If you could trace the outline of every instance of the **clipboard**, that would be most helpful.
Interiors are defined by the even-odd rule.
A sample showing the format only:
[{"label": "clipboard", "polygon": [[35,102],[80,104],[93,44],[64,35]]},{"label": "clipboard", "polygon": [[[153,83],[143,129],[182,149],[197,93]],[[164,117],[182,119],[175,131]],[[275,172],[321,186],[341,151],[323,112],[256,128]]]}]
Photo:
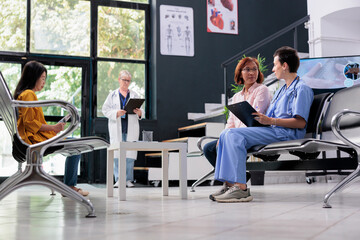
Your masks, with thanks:
[{"label": "clipboard", "polygon": [[255,116],[251,113],[257,112],[247,101],[243,101],[234,104],[228,105],[227,108],[240,120],[248,127],[266,127],[270,125],[264,125],[255,120],[254,118]]},{"label": "clipboard", "polygon": [[124,108],[124,109],[127,113],[128,114],[136,114],[132,111],[135,110],[133,109],[140,108],[143,103],[145,100],[146,99],[138,98],[130,98],[127,102]]}]

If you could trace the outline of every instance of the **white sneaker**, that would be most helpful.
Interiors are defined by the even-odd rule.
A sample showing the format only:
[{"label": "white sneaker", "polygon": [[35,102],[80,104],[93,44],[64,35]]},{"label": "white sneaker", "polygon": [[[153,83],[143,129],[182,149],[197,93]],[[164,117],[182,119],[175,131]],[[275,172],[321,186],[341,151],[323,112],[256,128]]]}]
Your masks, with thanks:
[{"label": "white sneaker", "polygon": [[119,186],[119,181],[118,181],[114,184],[114,188],[118,188]]},{"label": "white sneaker", "polygon": [[234,185],[227,191],[223,194],[215,197],[215,200],[218,202],[225,203],[244,202],[249,202],[253,200],[253,198],[250,193],[250,188],[248,188],[245,190],[240,189],[240,187],[236,185]]},{"label": "white sneaker", "polygon": [[133,181],[128,180],[126,183],[126,187],[131,188],[135,186],[132,182]]},{"label": "white sneaker", "polygon": [[226,184],[225,182],[224,182],[222,187],[216,192],[210,195],[209,194],[209,198],[213,201],[217,201],[215,199],[216,196],[219,196],[225,193],[229,188]]}]

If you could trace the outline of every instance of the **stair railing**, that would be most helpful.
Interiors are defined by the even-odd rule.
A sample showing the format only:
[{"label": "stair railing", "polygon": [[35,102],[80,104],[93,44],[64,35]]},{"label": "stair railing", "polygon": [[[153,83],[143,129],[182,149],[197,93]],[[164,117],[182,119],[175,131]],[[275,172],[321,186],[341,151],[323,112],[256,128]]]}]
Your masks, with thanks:
[{"label": "stair railing", "polygon": [[235,55],[222,63],[221,65],[224,69],[224,85],[225,105],[229,104],[228,103],[227,88],[227,66],[237,60],[242,56],[247,53],[254,51],[265,45],[275,39],[279,37],[292,30],[293,30],[293,34],[294,44],[293,46],[295,50],[298,46],[297,39],[297,27],[308,21],[309,21],[310,17],[311,16],[307,15],[277,32],[262,40],[256,43]]}]

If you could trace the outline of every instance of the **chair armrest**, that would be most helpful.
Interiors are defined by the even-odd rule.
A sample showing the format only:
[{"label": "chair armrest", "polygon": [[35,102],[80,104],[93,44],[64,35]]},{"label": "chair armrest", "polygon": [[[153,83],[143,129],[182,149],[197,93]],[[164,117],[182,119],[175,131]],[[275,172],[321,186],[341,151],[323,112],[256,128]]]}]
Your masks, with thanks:
[{"label": "chair armrest", "polygon": [[46,149],[50,146],[59,141],[63,139],[77,129],[80,121],[80,118],[76,108],[71,104],[65,101],[59,100],[50,100],[28,101],[21,101],[15,100],[11,103],[13,107],[32,107],[55,106],[59,106],[67,110],[69,113],[71,117],[71,122],[69,127],[64,131],[58,135],[54,137],[39,143],[29,145],[29,149],[40,148],[40,153],[43,155]]},{"label": "chair armrest", "polygon": [[347,144],[353,147],[357,150],[358,154],[360,153],[360,145],[357,144],[351,141],[342,134],[341,131],[340,126],[341,118],[347,115],[355,115],[360,117],[360,112],[349,110],[346,109],[342,111],[337,113],[332,117],[331,122],[331,128],[335,136],[346,144]]},{"label": "chair armrest", "polygon": [[204,136],[205,137],[201,137],[197,142],[197,146],[201,152],[202,153],[203,153],[202,142],[207,139],[219,139],[218,137]]}]

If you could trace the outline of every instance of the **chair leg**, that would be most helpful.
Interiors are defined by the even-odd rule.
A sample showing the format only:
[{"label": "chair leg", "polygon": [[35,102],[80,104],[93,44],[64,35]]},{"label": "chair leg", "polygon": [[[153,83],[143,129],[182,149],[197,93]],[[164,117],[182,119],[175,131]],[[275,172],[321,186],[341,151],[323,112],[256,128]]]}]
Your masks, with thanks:
[{"label": "chair leg", "polygon": [[214,176],[215,170],[214,168],[213,170],[212,170],[208,173],[202,177],[192,184],[190,192],[195,192],[195,189],[193,189],[205,181],[209,178],[213,176]]},{"label": "chair leg", "polygon": [[18,171],[11,176],[6,179],[0,186],[0,191],[1,193],[2,189],[15,179],[20,176],[21,172],[22,171]]},{"label": "chair leg", "polygon": [[6,186],[3,186],[0,192],[0,200],[15,190],[21,187],[31,185],[41,185],[50,188],[52,191],[55,190],[64,195],[78,202],[86,207],[88,211],[88,215],[85,217],[96,217],[94,213],[95,211],[91,202],[78,193],[73,190],[69,187],[55,178],[49,175],[43,170],[41,166],[35,165],[28,165],[23,172],[16,177],[7,182]]},{"label": "chair leg", "polygon": [[357,168],[349,175],[334,187],[330,192],[325,195],[324,199],[323,208],[331,208],[331,206],[328,202],[329,200],[332,196],[334,194],[338,191],[346,187],[356,178],[360,176],[360,163],[359,163]]}]

